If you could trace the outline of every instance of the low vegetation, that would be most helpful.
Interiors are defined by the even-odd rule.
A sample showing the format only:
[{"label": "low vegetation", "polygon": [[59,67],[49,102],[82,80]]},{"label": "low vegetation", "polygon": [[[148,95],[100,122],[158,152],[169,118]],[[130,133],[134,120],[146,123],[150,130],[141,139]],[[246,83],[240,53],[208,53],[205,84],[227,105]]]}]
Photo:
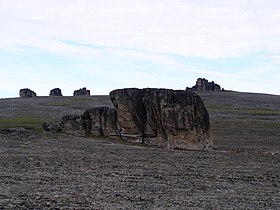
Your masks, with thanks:
[{"label": "low vegetation", "polygon": [[46,118],[44,118],[40,116],[23,116],[25,117],[20,117],[4,118],[0,118],[0,127],[3,129],[7,128],[24,127],[32,127],[37,129],[41,128],[42,123],[46,121]]}]

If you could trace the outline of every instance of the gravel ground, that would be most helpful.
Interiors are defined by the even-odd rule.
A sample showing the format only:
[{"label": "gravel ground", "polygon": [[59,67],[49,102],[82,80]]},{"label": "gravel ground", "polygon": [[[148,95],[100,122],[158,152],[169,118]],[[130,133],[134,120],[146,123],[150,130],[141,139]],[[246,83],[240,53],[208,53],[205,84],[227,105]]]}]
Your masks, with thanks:
[{"label": "gravel ground", "polygon": [[215,150],[211,152],[171,151],[148,147],[143,147],[135,145],[128,145],[117,142],[98,139],[89,139],[59,135],[51,136],[44,134],[37,135],[31,134],[1,135],[0,142],[0,180],[0,208],[7,209],[280,209],[280,170],[279,165],[280,153],[279,148],[272,150],[255,150],[243,149]]},{"label": "gravel ground", "polygon": [[[53,135],[36,131],[20,129],[0,133],[0,209],[253,209],[280,209],[280,152],[279,129],[278,124],[280,120],[279,108],[280,96],[224,92],[213,94],[201,94],[209,111],[215,149],[211,152],[167,150],[143,146],[105,139],[84,138],[62,135]],[[107,96],[97,97],[81,98],[65,97],[57,98],[43,97],[30,100],[26,99],[10,99],[0,100],[0,120],[8,117],[29,116],[42,116],[49,119],[58,119],[65,114],[70,113],[80,114],[87,108],[104,104],[111,105]]]}]

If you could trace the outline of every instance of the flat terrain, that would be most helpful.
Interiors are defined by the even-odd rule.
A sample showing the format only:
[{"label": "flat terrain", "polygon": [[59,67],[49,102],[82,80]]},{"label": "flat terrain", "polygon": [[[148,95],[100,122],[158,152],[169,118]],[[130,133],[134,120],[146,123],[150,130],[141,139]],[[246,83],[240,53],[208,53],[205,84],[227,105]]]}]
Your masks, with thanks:
[{"label": "flat terrain", "polygon": [[[84,138],[62,135],[54,135],[41,132],[41,123],[47,121],[59,121],[63,115],[72,113],[81,114],[89,107],[104,105],[112,106],[108,96],[76,97],[42,97],[31,99],[0,99],[0,106],[0,166],[0,209],[179,209],[280,209],[280,96],[232,92],[222,92],[218,93],[199,93],[209,111],[213,138],[215,146],[213,152],[203,152],[166,150],[106,139],[96,138]],[[14,127],[8,131],[4,129]],[[21,129],[17,127],[24,127],[28,129]]]}]

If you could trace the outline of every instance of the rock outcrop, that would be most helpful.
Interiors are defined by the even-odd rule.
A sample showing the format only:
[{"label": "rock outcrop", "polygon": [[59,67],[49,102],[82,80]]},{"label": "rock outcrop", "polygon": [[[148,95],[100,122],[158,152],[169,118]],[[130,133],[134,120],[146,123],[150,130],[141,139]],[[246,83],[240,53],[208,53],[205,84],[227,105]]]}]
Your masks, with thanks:
[{"label": "rock outcrop", "polygon": [[62,93],[60,88],[55,88],[51,90],[49,96],[62,96]]},{"label": "rock outcrop", "polygon": [[62,117],[62,121],[56,124],[57,123],[44,123],[43,122],[42,127],[45,131],[49,131],[55,133],[65,133],[70,135],[81,136],[85,136],[85,130],[81,123],[81,116],[73,114],[69,114]]},{"label": "rock outcrop", "polygon": [[64,116],[59,124],[53,124],[43,123],[44,130],[55,132],[62,132],[70,134],[79,135],[91,134],[100,136],[104,136],[152,145],[163,148],[174,149],[201,150],[210,150],[212,147],[212,141],[210,131],[209,115],[200,97],[191,91],[163,89],[158,89],[148,88],[144,89],[129,88],[111,91],[110,95],[114,108],[105,106],[100,107],[96,107],[86,110],[82,116],[74,115],[70,115]]},{"label": "rock outcrop", "polygon": [[116,109],[121,136],[122,138],[135,141],[149,144],[164,148],[177,149],[202,150],[209,150],[212,146],[212,142],[210,134],[210,125],[208,113],[200,97],[190,91],[162,89],[138,89],[133,88],[129,89],[114,90],[110,94],[111,99]]},{"label": "rock outcrop", "polygon": [[37,97],[36,93],[33,91],[27,88],[23,89],[20,89],[19,94],[21,99],[22,98],[26,98]]},{"label": "rock outcrop", "polygon": [[221,91],[221,89],[220,85],[214,83],[214,81],[210,82],[208,82],[208,80],[203,78],[202,80],[202,78],[198,78],[196,82],[196,85],[191,88],[192,90],[197,91],[212,91],[217,92]]},{"label": "rock outcrop", "polygon": [[73,94],[75,96],[90,96],[90,90],[87,90],[85,87],[78,90],[75,90]]}]

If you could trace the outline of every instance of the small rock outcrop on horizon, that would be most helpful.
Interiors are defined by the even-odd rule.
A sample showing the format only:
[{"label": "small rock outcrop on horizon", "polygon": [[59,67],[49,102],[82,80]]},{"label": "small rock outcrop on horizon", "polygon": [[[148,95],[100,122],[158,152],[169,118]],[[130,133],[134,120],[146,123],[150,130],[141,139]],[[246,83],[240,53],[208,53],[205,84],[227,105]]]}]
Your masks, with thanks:
[{"label": "small rock outcrop on horizon", "polygon": [[49,96],[62,96],[62,93],[60,88],[55,88],[51,90]]},{"label": "small rock outcrop on horizon", "polygon": [[198,78],[196,82],[196,85],[191,88],[191,90],[198,91],[204,91],[202,92],[208,91],[212,91],[217,92],[221,91],[221,89],[220,85],[219,85],[215,83],[213,82],[215,81],[209,82],[207,79],[203,78]]},{"label": "small rock outcrop on horizon", "polygon": [[90,96],[90,90],[87,90],[85,87],[78,90],[75,90],[73,94],[75,96]]},{"label": "small rock outcrop on horizon", "polygon": [[23,88],[25,89],[20,89],[19,94],[21,99],[22,98],[26,98],[37,97],[37,96],[35,92],[27,88]]},{"label": "small rock outcrop on horizon", "polygon": [[45,131],[62,132],[75,135],[83,135],[90,134],[141,143],[156,146],[161,148],[195,150],[211,150],[213,143],[211,137],[210,128],[209,115],[200,97],[191,91],[165,89],[145,88],[147,89],[128,88],[111,91],[110,96],[114,107],[102,106],[86,110],[82,116],[74,115],[68,115],[63,117],[61,122],[57,124],[44,123],[43,128]]}]

